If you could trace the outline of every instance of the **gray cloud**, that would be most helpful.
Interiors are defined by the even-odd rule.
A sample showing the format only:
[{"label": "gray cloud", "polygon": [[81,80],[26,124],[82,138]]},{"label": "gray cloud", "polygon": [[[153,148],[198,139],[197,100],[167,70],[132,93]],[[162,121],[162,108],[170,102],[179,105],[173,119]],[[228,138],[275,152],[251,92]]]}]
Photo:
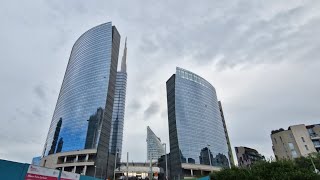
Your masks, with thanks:
[{"label": "gray cloud", "polygon": [[151,116],[152,117],[160,111],[160,106],[158,102],[154,101],[153,101],[144,112],[144,119],[146,120],[150,120]]},{"label": "gray cloud", "polygon": [[167,110],[163,110],[165,111],[162,111],[161,116],[161,118],[166,119],[167,119],[168,115]]},{"label": "gray cloud", "polygon": [[47,91],[44,85],[42,84],[38,84],[38,85],[34,87],[34,92],[38,98],[42,100],[43,101],[47,100],[46,99],[46,91]]},{"label": "gray cloud", "polygon": [[128,108],[128,110],[133,111],[137,111],[141,109],[141,105],[139,101],[135,99],[134,98],[131,102],[127,102],[128,105],[129,103]]},{"label": "gray cloud", "polygon": [[[166,113],[166,99],[165,82],[174,72],[176,66],[181,66],[202,76],[213,84],[217,90],[218,98],[222,100],[232,145],[247,145],[262,151],[265,156],[272,155],[271,144],[269,136],[271,130],[297,123],[318,123],[319,118],[317,97],[320,90],[317,79],[320,75],[318,71],[320,64],[318,63],[320,42],[317,35],[320,30],[320,2],[315,0],[305,1],[296,0],[280,1],[276,0],[262,1],[229,0],[223,1],[210,0],[199,3],[192,1],[146,1],[141,4],[130,1],[85,1],[71,0],[67,2],[43,1],[36,0],[31,3],[18,1],[5,1],[0,8],[0,18],[2,25],[0,36],[1,59],[0,78],[2,85],[0,89],[0,98],[4,103],[0,104],[1,123],[0,134],[0,157],[29,163],[32,157],[41,153],[72,46],[78,37],[89,28],[107,21],[113,21],[123,38],[128,35],[128,78],[127,107],[125,117],[124,152],[130,151],[132,160],[145,161],[145,127],[149,125],[153,128],[163,141],[168,142],[168,127]],[[248,124],[252,127],[252,131],[247,131]],[[25,141],[26,135],[31,141]],[[137,124],[139,128],[133,129]]]}]

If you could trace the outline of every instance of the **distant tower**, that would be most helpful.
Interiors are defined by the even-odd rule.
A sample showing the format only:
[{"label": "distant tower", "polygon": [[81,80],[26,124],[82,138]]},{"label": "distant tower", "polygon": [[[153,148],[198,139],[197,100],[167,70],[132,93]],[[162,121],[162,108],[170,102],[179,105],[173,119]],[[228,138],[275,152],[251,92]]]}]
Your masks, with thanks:
[{"label": "distant tower", "polygon": [[147,158],[148,160],[152,159],[152,161],[157,161],[161,156],[165,154],[164,146],[162,144],[160,138],[156,136],[154,132],[151,130],[149,126],[147,128]]},{"label": "distant tower", "polygon": [[125,43],[124,50],[122,58],[121,67],[120,71],[117,72],[115,91],[115,95],[113,108],[112,121],[111,132],[109,149],[111,153],[116,155],[117,151],[118,152],[118,156],[117,161],[120,162],[120,159],[122,151],[123,133],[124,122],[125,106],[126,95],[127,73],[127,67],[126,63],[127,51],[127,39],[126,37]]}]

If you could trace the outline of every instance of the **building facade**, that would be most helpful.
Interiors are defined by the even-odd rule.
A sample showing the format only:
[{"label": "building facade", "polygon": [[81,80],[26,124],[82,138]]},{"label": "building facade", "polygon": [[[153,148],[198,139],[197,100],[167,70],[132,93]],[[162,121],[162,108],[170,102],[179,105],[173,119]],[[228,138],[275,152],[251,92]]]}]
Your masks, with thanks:
[{"label": "building facade", "polygon": [[129,162],[131,163],[122,162],[115,172],[118,179],[126,179],[127,175],[129,179],[149,179],[149,175],[151,170],[152,170],[154,180],[155,179],[159,179],[160,169],[161,168],[157,167],[157,163],[152,163],[150,169],[150,163],[146,162]]},{"label": "building facade", "polygon": [[257,150],[251,148],[245,147],[239,146],[241,147],[235,147],[235,150],[238,162],[238,166],[244,168],[249,167],[256,162],[265,160],[265,157],[260,154],[259,154]]},{"label": "building facade", "polygon": [[171,179],[183,179],[183,177],[196,176],[226,167],[230,167],[230,162],[228,152],[228,145],[223,122],[215,89],[210,83],[201,77],[187,70],[177,67],[176,74],[173,74],[167,82],[167,95],[168,117],[169,130],[170,150],[170,161],[172,170],[170,173]]},{"label": "building facade", "polygon": [[297,158],[302,156],[306,157],[311,153],[320,152],[320,125],[318,124],[306,126],[304,124],[291,126],[286,130],[282,129],[276,130],[271,131],[271,138],[273,146],[273,150],[276,160],[283,159],[292,159]]},{"label": "building facade", "polygon": [[147,158],[150,162],[150,160],[154,161],[158,161],[158,160],[161,156],[165,154],[165,152],[163,144],[161,143],[161,139],[155,135],[155,134],[148,125],[147,130]]},{"label": "building facade", "polygon": [[120,71],[117,72],[115,91],[113,109],[112,121],[111,132],[109,148],[109,150],[112,154],[116,154],[118,163],[120,162],[121,155],[122,153],[123,131],[124,126],[125,104],[126,96],[127,74],[127,67],[126,63],[127,51],[127,39],[125,42],[124,52],[122,58]]},{"label": "building facade", "polygon": [[166,176],[167,173],[169,178],[170,176],[171,178],[171,170],[172,172],[171,165],[171,156],[170,153],[163,155],[158,159],[158,166],[160,169],[159,177],[163,177],[159,179],[168,180],[165,178]]},{"label": "building facade", "polygon": [[221,117],[223,124],[225,134],[227,142],[228,148],[228,156],[230,161],[230,165],[233,166],[235,165],[233,157],[233,155],[230,141],[227,128],[224,115],[221,102],[220,100],[218,103],[219,104],[219,108],[221,116]]},{"label": "building facade", "polygon": [[36,166],[40,166],[41,158],[41,156],[37,156],[39,157],[34,157],[32,160],[31,164]]},{"label": "building facade", "polygon": [[113,109],[117,71],[120,40],[120,35],[115,26],[110,22],[96,26],[80,36],[73,46],[62,84],[47,137],[40,165],[51,168],[61,168],[62,170],[74,172],[91,176],[95,174],[106,177],[108,172],[111,175],[113,170],[106,171],[109,166],[108,161],[113,156],[109,152],[109,146]]}]

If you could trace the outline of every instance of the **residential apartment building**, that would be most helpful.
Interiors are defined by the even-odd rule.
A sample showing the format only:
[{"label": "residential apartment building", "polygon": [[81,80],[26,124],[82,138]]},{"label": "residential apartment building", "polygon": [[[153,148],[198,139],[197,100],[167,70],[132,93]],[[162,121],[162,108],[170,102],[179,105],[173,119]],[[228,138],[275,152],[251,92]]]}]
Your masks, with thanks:
[{"label": "residential apartment building", "polygon": [[277,130],[273,130],[271,133],[271,137],[272,141],[274,154],[276,159],[292,159],[303,156],[307,157],[310,153],[319,152],[320,150],[320,125],[318,124],[305,126],[303,123],[299,125],[294,125],[289,127],[288,130],[281,129]]},{"label": "residential apartment building", "polygon": [[235,147],[236,154],[238,162],[238,166],[241,167],[249,167],[256,162],[259,161],[265,160],[265,157],[260,154],[257,150],[248,147],[244,147],[240,146],[241,147]]}]

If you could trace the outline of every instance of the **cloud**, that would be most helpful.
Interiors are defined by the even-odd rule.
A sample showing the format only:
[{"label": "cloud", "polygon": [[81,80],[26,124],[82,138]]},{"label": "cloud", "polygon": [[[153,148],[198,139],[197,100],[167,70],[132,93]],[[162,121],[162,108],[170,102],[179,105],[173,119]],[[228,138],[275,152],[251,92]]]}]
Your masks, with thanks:
[{"label": "cloud", "polygon": [[46,91],[47,91],[44,85],[42,84],[38,84],[38,85],[34,87],[34,92],[38,98],[42,100],[43,101],[47,100],[46,99]]},{"label": "cloud", "polygon": [[[294,0],[277,1],[279,0],[259,1],[233,0],[218,1],[210,0],[199,3],[192,1],[158,1],[154,0],[143,2],[143,6],[137,2],[127,1],[85,1],[71,0],[67,2],[42,1],[24,2],[14,1],[4,1],[0,9],[0,18],[2,25],[0,36],[2,53],[1,52],[0,80],[2,84],[0,91],[0,110],[2,126],[0,128],[0,158],[6,158],[29,163],[32,157],[41,153],[73,44],[80,35],[94,26],[111,20],[119,31],[124,42],[124,37],[128,36],[128,73],[123,152],[129,151],[132,159],[136,161],[146,160],[145,149],[146,126],[150,126],[164,142],[169,142],[166,108],[166,81],[175,71],[177,65],[200,75],[213,84],[217,90],[218,98],[222,101],[232,145],[247,145],[257,149],[267,156],[272,155],[271,143],[269,138],[270,130],[278,128],[283,128],[296,123],[318,123],[319,116],[318,111],[320,105],[316,101],[320,89],[318,82],[320,64],[318,63],[320,42],[317,35],[320,30],[320,2],[315,0],[306,1]],[[248,131],[249,124],[252,130]],[[25,137],[31,140],[26,141]]]},{"label": "cloud", "polygon": [[134,98],[131,102],[127,102],[128,105],[129,103],[128,108],[128,110],[131,111],[138,111],[141,107],[141,105],[139,101],[135,99]]},{"label": "cloud", "polygon": [[159,111],[160,113],[160,106],[158,102],[154,101],[153,101],[144,112],[144,119],[146,120],[150,120],[150,118],[157,114]]}]

